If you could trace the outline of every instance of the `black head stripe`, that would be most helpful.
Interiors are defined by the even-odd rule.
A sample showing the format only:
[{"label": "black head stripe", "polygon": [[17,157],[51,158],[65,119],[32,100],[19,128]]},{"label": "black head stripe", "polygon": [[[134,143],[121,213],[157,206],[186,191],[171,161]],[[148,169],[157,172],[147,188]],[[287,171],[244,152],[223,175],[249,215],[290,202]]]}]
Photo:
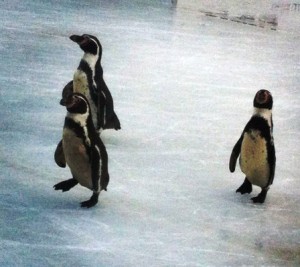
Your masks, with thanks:
[{"label": "black head stripe", "polygon": [[87,100],[83,95],[76,93],[73,94],[68,97],[67,102],[67,110],[71,113],[85,114],[85,113],[89,112],[89,105]]},{"label": "black head stripe", "polygon": [[94,35],[85,34],[82,36],[87,37],[91,40],[92,40],[96,43],[98,47],[101,47],[100,41],[96,38],[98,37],[92,36]]},{"label": "black head stripe", "polygon": [[90,106],[88,101],[85,95],[80,93],[76,93],[78,92],[74,93],[73,92],[73,96],[75,96],[81,99],[82,99],[83,103],[84,101],[90,110]]},{"label": "black head stripe", "polygon": [[100,46],[99,47],[99,42],[96,37],[87,34],[83,34],[85,35],[82,35],[83,42],[79,43],[80,47],[84,52],[89,53],[95,55],[99,54]]},{"label": "black head stripe", "polygon": [[89,53],[95,55],[99,55],[101,58],[102,51],[102,47],[99,41],[95,36],[87,34],[84,34],[80,36],[78,35],[71,35],[70,38],[72,41],[76,42],[85,53]]},{"label": "black head stripe", "polygon": [[93,35],[85,34],[82,36],[89,39],[89,42],[83,47],[81,47],[84,51],[90,53],[94,55],[99,55],[100,58],[102,54],[102,47],[99,40],[94,36]]}]

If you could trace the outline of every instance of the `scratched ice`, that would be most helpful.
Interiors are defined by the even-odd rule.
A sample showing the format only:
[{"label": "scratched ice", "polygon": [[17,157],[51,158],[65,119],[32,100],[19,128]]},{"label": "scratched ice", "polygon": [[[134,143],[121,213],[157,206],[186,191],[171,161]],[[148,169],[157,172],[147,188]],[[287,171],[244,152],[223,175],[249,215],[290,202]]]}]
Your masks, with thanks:
[{"label": "scratched ice", "polygon": [[[238,5],[233,1],[177,1],[177,6],[169,1],[94,1],[29,1],[0,1],[1,26],[0,51],[1,60],[0,69],[0,167],[0,266],[239,266],[243,265],[266,266],[295,266],[300,264],[300,172],[298,166],[300,159],[300,118],[299,69],[300,55],[300,12],[287,1],[249,1],[244,5]],[[102,41],[104,77],[114,98],[115,108],[122,124],[122,131],[107,131],[102,135],[109,154],[110,183],[107,192],[101,193],[98,205],[90,210],[80,208],[80,202],[90,197],[91,192],[79,186],[66,193],[54,191],[53,184],[70,177],[70,170],[57,167],[53,159],[54,150],[61,137],[65,111],[59,104],[61,89],[70,80],[83,52],[68,37],[72,34],[91,33]],[[252,113],[252,103],[255,92],[262,88],[270,89],[274,98],[274,135],[277,154],[277,166],[274,183],[263,205],[252,205],[250,198],[261,190],[256,187],[251,195],[242,196],[234,193],[244,178],[238,167],[234,175],[228,171],[228,160],[233,146]],[[232,18],[260,21],[264,18],[277,18],[278,23],[276,30],[219,17],[224,14]]]}]

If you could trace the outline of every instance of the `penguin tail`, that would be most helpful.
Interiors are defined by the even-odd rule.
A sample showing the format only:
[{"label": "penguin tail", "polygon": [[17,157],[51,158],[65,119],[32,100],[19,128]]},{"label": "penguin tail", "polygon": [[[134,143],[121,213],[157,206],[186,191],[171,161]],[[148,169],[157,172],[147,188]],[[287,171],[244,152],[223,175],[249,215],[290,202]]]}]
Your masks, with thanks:
[{"label": "penguin tail", "polygon": [[121,129],[121,125],[119,120],[116,114],[114,113],[111,118],[109,118],[103,128],[104,129],[112,129],[119,130]]}]

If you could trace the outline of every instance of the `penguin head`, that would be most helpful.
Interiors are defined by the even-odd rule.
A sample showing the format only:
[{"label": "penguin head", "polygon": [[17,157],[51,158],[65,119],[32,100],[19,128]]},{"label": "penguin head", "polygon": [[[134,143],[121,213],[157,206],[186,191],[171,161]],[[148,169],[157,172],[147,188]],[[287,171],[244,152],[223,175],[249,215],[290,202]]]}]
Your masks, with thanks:
[{"label": "penguin head", "polygon": [[71,81],[63,88],[62,95],[62,99],[60,101],[60,105],[65,106],[66,106],[66,102],[69,97],[73,92],[73,81]]},{"label": "penguin head", "polygon": [[88,53],[93,55],[97,55],[101,56],[102,52],[102,47],[98,39],[94,36],[88,34],[84,34],[82,35],[71,35],[70,38],[72,41],[76,42],[85,53]]},{"label": "penguin head", "polygon": [[271,94],[268,90],[262,89],[256,93],[256,94],[254,98],[253,104],[255,108],[258,108],[267,109],[271,110],[273,105],[273,99]]},{"label": "penguin head", "polygon": [[69,113],[82,114],[88,114],[90,109],[89,106],[88,101],[84,95],[79,93],[73,93],[68,96],[65,102],[65,105]]}]

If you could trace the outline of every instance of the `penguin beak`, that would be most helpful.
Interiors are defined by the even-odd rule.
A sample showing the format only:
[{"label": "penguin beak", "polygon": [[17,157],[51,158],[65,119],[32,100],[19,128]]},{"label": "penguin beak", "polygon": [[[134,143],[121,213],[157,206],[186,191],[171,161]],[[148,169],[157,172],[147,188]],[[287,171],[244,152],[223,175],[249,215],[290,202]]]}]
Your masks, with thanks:
[{"label": "penguin beak", "polygon": [[61,99],[59,103],[61,104],[59,105],[66,106],[66,101],[63,99]]},{"label": "penguin beak", "polygon": [[83,45],[88,42],[89,39],[83,36],[75,35],[71,35],[69,38],[73,41],[77,43],[77,44],[81,46],[82,45]]}]

